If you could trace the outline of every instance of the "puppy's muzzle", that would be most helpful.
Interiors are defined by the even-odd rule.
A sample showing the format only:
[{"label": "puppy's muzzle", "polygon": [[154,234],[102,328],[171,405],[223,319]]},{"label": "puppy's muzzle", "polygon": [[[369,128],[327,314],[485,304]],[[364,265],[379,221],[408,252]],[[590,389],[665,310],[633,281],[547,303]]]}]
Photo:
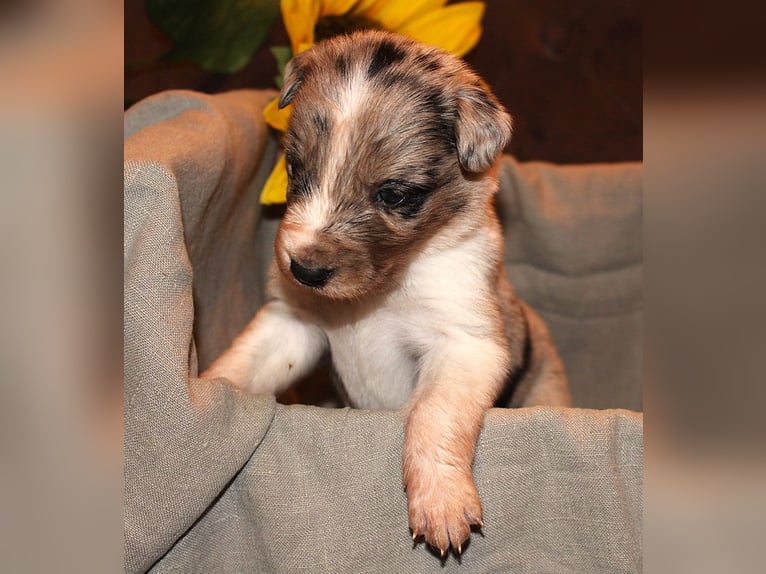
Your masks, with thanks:
[{"label": "puppy's muzzle", "polygon": [[290,270],[296,279],[301,283],[309,287],[318,288],[324,286],[334,273],[335,269],[305,267],[291,258],[290,266]]}]

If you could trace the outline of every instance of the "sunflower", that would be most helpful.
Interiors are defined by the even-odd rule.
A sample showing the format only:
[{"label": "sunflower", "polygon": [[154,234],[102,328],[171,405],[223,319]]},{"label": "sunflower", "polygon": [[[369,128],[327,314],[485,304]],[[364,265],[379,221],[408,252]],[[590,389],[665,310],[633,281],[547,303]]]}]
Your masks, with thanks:
[{"label": "sunflower", "polygon": [[[382,29],[402,34],[462,57],[475,46],[482,34],[481,21],[485,6],[483,2],[472,1],[446,5],[447,0],[281,0],[281,13],[291,43],[292,53],[297,54],[309,48],[319,41],[340,34],[362,29]],[[283,154],[266,182],[261,195],[261,204],[277,204],[286,202],[287,176]],[[279,111],[276,98],[264,109],[264,118],[269,125],[282,132],[287,130],[291,113],[291,105]]]}]

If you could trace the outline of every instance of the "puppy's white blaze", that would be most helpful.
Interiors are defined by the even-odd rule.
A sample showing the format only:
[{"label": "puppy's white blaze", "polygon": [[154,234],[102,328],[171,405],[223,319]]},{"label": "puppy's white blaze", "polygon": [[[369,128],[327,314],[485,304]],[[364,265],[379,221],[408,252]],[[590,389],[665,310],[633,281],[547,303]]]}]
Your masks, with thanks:
[{"label": "puppy's white blaze", "polygon": [[350,119],[354,117],[358,110],[362,108],[367,99],[369,87],[369,83],[363,71],[356,69],[352,75],[349,82],[345,85],[343,90],[339,92],[339,100],[337,100],[339,116],[337,119]]},{"label": "puppy's white blaze", "polygon": [[333,203],[331,199],[329,191],[321,187],[314,191],[308,199],[302,203],[298,204],[291,208],[290,221],[296,223],[302,227],[301,235],[304,239],[311,235],[310,241],[315,241],[314,235],[326,227],[330,220],[330,215],[333,209]]},{"label": "puppy's white blaze", "polygon": [[332,186],[340,184],[337,180],[341,168],[350,154],[355,152],[352,148],[352,136],[356,123],[355,118],[364,107],[368,100],[369,86],[365,77],[357,71],[345,87],[340,91],[333,107],[333,126],[330,139],[327,143],[330,149],[327,159],[321,185],[323,193],[332,194]]}]

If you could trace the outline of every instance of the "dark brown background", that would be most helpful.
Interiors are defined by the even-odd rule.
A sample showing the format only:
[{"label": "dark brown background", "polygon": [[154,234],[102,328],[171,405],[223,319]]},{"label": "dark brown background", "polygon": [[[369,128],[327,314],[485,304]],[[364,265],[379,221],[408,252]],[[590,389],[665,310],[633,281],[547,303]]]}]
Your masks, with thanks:
[{"label": "dark brown background", "polygon": [[[485,78],[514,116],[515,128],[509,151],[521,159],[547,160],[561,163],[634,160],[642,160],[642,23],[639,0],[488,0],[484,23],[484,34],[477,48],[465,58]],[[141,66],[125,73],[125,101],[132,102],[162,90],[177,88],[214,92],[247,87],[258,88],[274,87],[273,78],[277,72],[274,60],[267,48],[262,48],[245,69],[234,75],[205,73],[192,65],[167,63]],[[125,57],[128,64],[152,59],[166,50],[171,44],[147,19],[143,0],[129,0],[125,5]],[[288,44],[283,26],[278,21],[265,45]]]}]

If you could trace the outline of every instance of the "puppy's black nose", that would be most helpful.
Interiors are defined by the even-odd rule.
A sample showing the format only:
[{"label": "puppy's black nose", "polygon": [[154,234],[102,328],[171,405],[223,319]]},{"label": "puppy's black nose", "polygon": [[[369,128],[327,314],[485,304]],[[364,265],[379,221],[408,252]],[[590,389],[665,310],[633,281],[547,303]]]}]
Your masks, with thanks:
[{"label": "puppy's black nose", "polygon": [[310,268],[304,267],[291,258],[290,270],[299,282],[310,287],[320,287],[326,284],[329,279],[334,273],[334,269],[318,268]]}]

